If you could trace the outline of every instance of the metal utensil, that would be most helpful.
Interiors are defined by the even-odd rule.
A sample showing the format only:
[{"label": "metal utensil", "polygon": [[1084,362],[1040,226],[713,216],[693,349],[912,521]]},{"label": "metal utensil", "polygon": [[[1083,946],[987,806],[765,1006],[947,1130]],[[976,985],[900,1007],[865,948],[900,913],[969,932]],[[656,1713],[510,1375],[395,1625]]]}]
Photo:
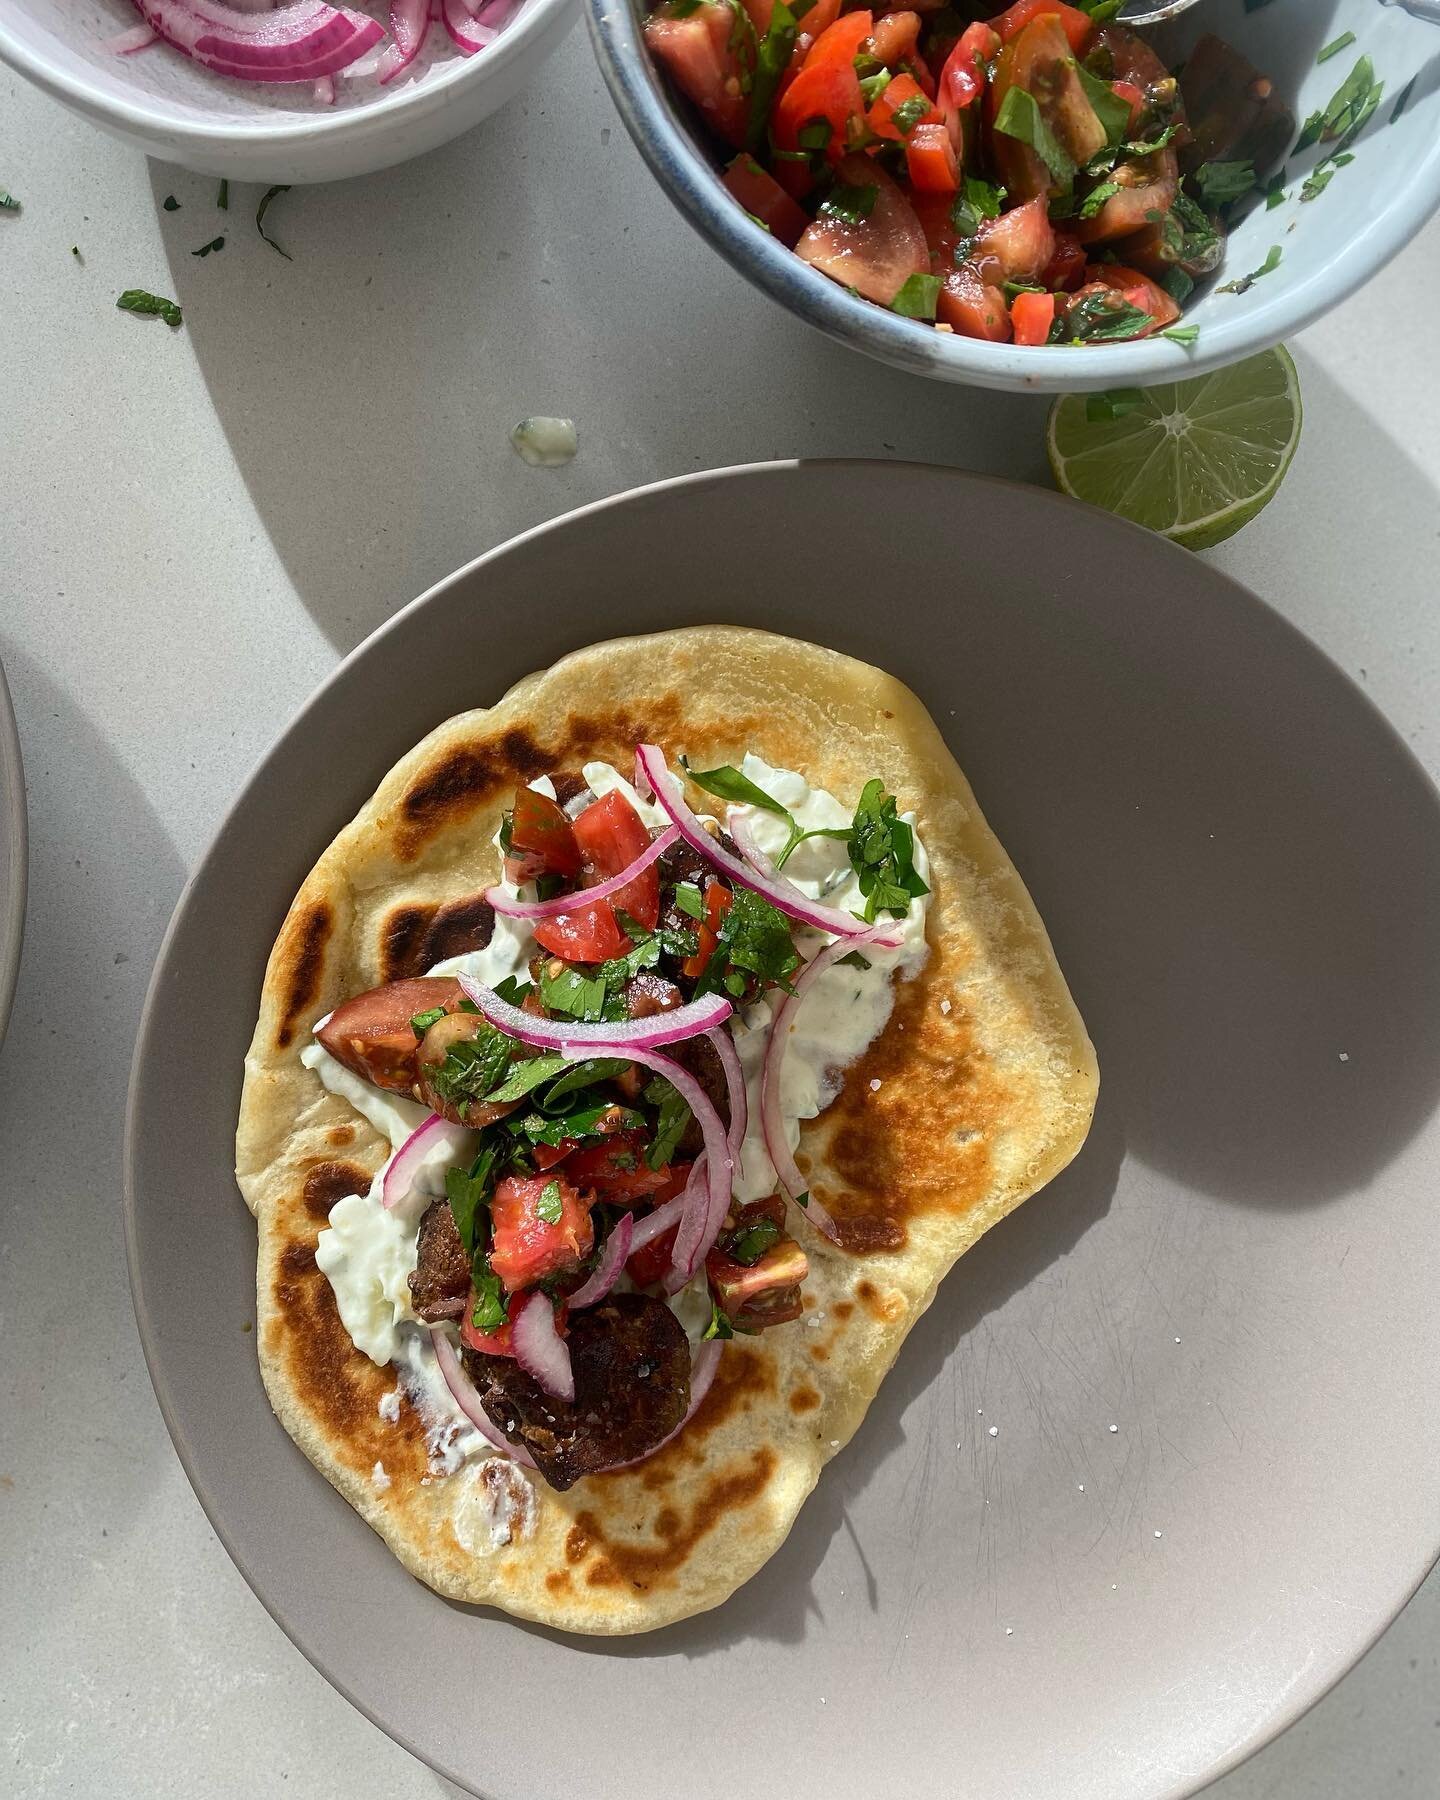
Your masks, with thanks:
[{"label": "metal utensil", "polygon": [[1440,0],[1381,0],[1381,3],[1388,6],[1399,5],[1412,16],[1423,21],[1440,24]]}]

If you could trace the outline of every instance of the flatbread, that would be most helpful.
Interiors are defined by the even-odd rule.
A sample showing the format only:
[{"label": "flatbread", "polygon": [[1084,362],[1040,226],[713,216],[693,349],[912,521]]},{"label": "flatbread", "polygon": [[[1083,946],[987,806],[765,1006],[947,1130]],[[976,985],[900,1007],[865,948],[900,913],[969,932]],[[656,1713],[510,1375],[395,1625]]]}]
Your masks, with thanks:
[{"label": "flatbread", "polygon": [[[258,1221],[257,1338],[263,1378],[276,1414],[300,1447],[417,1576],[441,1594],[576,1632],[618,1634],[648,1630],[718,1605],[779,1547],[826,1462],[854,1433],[903,1341],[958,1256],[1075,1157],[1089,1129],[1098,1083],[1095,1056],[1034,907],[927,712],[908,690],[886,674],[824,648],[760,632],[715,625],[598,644],[520,682],[495,706],[450,718],[401,761],[321,857],[293,903],[270,958],[246,1074],[237,1141],[237,1180]],[[492,1459],[445,1477],[431,1470],[423,1418],[407,1400],[384,1417],[396,1376],[353,1349],[313,1251],[335,1199],[367,1186],[389,1149],[377,1133],[298,1061],[314,1021],[349,995],[437,961],[468,902],[499,875],[491,839],[517,784],[597,758],[626,769],[640,740],[709,767],[752,751],[851,802],[874,775],[912,811],[931,862],[930,952],[918,976],[900,985],[888,1027],[847,1073],[839,1099],[803,1132],[799,1164],[864,1253],[842,1253],[803,1223],[795,1227],[810,1258],[805,1319],[726,1346],[714,1387],[680,1437],[638,1468],[584,1479],[562,1495]]]}]

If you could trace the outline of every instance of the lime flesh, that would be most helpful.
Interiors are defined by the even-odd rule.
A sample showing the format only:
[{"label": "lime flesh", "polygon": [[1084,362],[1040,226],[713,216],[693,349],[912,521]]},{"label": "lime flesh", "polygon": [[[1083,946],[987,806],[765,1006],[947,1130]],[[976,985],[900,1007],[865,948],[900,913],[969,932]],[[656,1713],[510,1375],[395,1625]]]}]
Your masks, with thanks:
[{"label": "lime flesh", "polygon": [[[1303,415],[1297,371],[1287,350],[1278,347],[1193,380],[1103,396],[1068,395],[1056,400],[1048,421],[1047,448],[1054,479],[1063,492],[1132,520],[1194,551],[1220,544],[1252,520],[1275,495],[1293,457],[1300,435]],[[1120,417],[1097,416],[1113,408]]]}]

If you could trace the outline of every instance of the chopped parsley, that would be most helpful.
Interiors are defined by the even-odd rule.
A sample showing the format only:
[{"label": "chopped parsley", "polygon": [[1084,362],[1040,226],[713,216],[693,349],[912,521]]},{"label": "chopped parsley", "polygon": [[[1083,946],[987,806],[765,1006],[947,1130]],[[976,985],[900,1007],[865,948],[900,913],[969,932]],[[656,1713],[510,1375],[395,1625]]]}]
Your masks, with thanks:
[{"label": "chopped parsley", "polygon": [[797,16],[783,0],[775,0],[768,26],[756,45],[745,146],[752,151],[760,148],[766,138],[772,106],[781,77],[790,62],[797,34]]},{"label": "chopped parsley", "polygon": [[701,921],[705,914],[704,903],[698,886],[692,883],[679,883],[673,891],[673,898],[676,909],[687,916]]},{"label": "chopped parsley", "polygon": [[1242,294],[1248,291],[1257,280],[1270,273],[1281,263],[1283,253],[1280,245],[1272,245],[1263,264],[1255,270],[1237,279],[1218,288],[1215,292]]},{"label": "chopped parsley", "polygon": [[228,210],[229,204],[229,188],[228,179],[221,178],[216,201],[216,205],[219,210]]},{"label": "chopped parsley", "polygon": [[203,258],[221,250],[225,247],[226,240],[224,236],[220,235],[191,252],[192,256]]},{"label": "chopped parsley", "polygon": [[931,891],[914,869],[914,840],[912,828],[898,816],[895,796],[885,794],[883,784],[878,778],[866,783],[858,802],[848,846],[849,857],[865,901],[864,919],[872,924],[881,910],[902,916],[908,912],[910,901]]},{"label": "chopped parsley", "polygon": [[168,212],[173,212],[180,209],[181,204],[173,194],[168,194],[163,201],[163,209]]},{"label": "chopped parsley", "polygon": [[1085,221],[1096,217],[1107,201],[1122,191],[1122,184],[1113,180],[1099,183],[1086,197],[1078,209],[1078,217]]},{"label": "chopped parsley", "polygon": [[908,137],[913,130],[931,112],[931,102],[921,93],[910,96],[891,111],[891,122],[902,135]]},{"label": "chopped parsley", "polygon": [[1123,140],[1130,121],[1130,103],[1115,93],[1112,87],[1081,64],[1076,64],[1076,72],[1091,107],[1105,132],[1108,144],[1119,145]]},{"label": "chopped parsley", "polygon": [[797,141],[803,151],[822,151],[827,148],[833,135],[833,128],[829,120],[824,118],[816,118],[809,121],[798,130]]},{"label": "chopped parsley", "polygon": [[506,1079],[497,1087],[485,1095],[486,1100],[498,1103],[521,1099],[570,1066],[564,1056],[557,1052],[549,1052],[538,1056],[514,1066]]},{"label": "chopped parsley", "polygon": [[1136,337],[1148,329],[1154,322],[1150,313],[1134,306],[1120,297],[1117,290],[1108,289],[1103,292],[1086,295],[1071,306],[1066,318],[1066,327],[1071,343],[1120,341]]},{"label": "chopped parsley", "polygon": [[1412,97],[1419,78],[1418,74],[1413,76],[1399,94],[1389,115],[1388,123],[1393,125],[1405,112]]},{"label": "chopped parsley", "polygon": [[411,1017],[411,1028],[417,1038],[422,1038],[431,1026],[446,1015],[446,1009],[441,1005],[418,1013]]},{"label": "chopped parsley", "polygon": [[172,300],[138,289],[124,291],[116,303],[118,309],[138,314],[159,316],[172,328],[180,327],[183,317],[181,307]]},{"label": "chopped parsley", "polygon": [[1384,83],[1375,81],[1373,65],[1368,57],[1362,56],[1324,110],[1313,113],[1305,121],[1295,147],[1297,152],[1317,142],[1333,142],[1339,140],[1341,149],[1348,148],[1376,110],[1384,91]]},{"label": "chopped parsley", "polygon": [[1302,203],[1313,201],[1323,192],[1338,171],[1355,160],[1350,152],[1338,152],[1332,157],[1320,163],[1303,182],[1300,199]]},{"label": "chopped parsley", "polygon": [[1322,48],[1315,59],[1318,67],[1356,42],[1356,36],[1354,32],[1348,30],[1339,37]]},{"label": "chopped parsley", "polygon": [[499,1277],[495,1275],[486,1257],[471,1270],[477,1300],[470,1319],[474,1329],[486,1333],[497,1331],[507,1322],[508,1315]]},{"label": "chopped parsley", "polygon": [[536,1212],[541,1221],[552,1226],[560,1223],[563,1213],[563,1204],[560,1184],[558,1180],[550,1180],[542,1190],[536,1205]]},{"label": "chopped parsley", "polygon": [[293,260],[292,256],[265,230],[265,219],[274,200],[286,192],[290,191],[290,184],[278,184],[272,186],[265,192],[258,205],[255,217],[257,229],[261,237],[270,247],[287,260]]},{"label": "chopped parsley", "polygon": [[480,1021],[476,1037],[451,1044],[442,1063],[427,1069],[428,1080],[441,1100],[459,1110],[488,1096],[504,1080],[517,1042],[486,1022]]},{"label": "chopped parsley", "polygon": [[1179,325],[1162,330],[1158,335],[1169,340],[1185,346],[1193,345],[1199,335],[1199,327],[1193,324],[1188,325]]},{"label": "chopped parsley", "polygon": [[912,273],[906,280],[891,303],[891,310],[904,317],[928,320],[934,320],[942,282],[940,277],[926,273]]},{"label": "chopped parsley", "polygon": [[745,1335],[756,1335],[750,1329],[737,1323],[724,1312],[712,1298],[712,1309],[710,1321],[702,1334],[703,1341],[715,1339],[730,1340],[738,1333]]},{"label": "chopped parsley", "polygon": [[[962,239],[972,239],[978,232],[982,223],[999,216],[1007,191],[1003,186],[995,185],[976,177],[966,176],[952,204],[951,215],[952,223]],[[960,248],[958,244],[956,254],[959,259]]]},{"label": "chopped parsley", "polygon": [[780,1228],[771,1220],[763,1217],[736,1232],[725,1252],[731,1260],[746,1267],[752,1267],[781,1237]]},{"label": "chopped parsley", "polygon": [[[613,1006],[610,988],[602,975],[587,975],[577,967],[563,967],[558,974],[551,975],[548,966],[541,973],[539,985],[541,999],[547,1011],[587,1023],[602,1022],[607,1016],[607,1003]],[[615,1012],[614,1017],[624,1016]]]},{"label": "chopped parsley", "polygon": [[1028,145],[1041,158],[1055,183],[1063,189],[1073,181],[1077,166],[1047,124],[1034,97],[1025,89],[1017,85],[1008,89],[994,122],[994,130]]},{"label": "chopped parsley", "polygon": [[695,996],[719,990],[739,999],[746,991],[750,976],[790,991],[790,976],[800,963],[785,916],[761,895],[742,885],[736,885],[731,906],[719,925],[716,947],[698,981]]},{"label": "chopped parsley", "polygon": [[487,1233],[485,1213],[493,1191],[500,1148],[494,1141],[483,1145],[469,1169],[457,1167],[446,1170],[446,1192],[457,1232],[466,1251],[473,1259],[485,1249]]},{"label": "chopped parsley", "polygon": [[869,184],[858,186],[837,181],[819,209],[821,214],[851,225],[858,225],[872,213],[879,187]]},{"label": "chopped parsley", "polygon": [[658,1171],[672,1162],[680,1141],[692,1117],[691,1107],[669,1082],[658,1076],[646,1085],[645,1099],[659,1108],[655,1138],[645,1153],[645,1161],[652,1171]]},{"label": "chopped parsley", "polygon": [[1249,160],[1210,162],[1201,165],[1190,178],[1196,189],[1203,204],[1213,212],[1238,200],[1251,191],[1256,186],[1256,175],[1253,163]]}]

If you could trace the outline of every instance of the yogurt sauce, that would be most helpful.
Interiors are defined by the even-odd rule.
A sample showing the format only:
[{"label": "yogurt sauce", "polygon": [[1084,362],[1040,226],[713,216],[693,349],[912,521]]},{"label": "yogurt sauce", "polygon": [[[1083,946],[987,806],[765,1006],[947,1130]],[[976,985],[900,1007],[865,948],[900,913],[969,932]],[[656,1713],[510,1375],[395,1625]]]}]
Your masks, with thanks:
[{"label": "yogurt sauce", "polygon": [[[427,1332],[413,1311],[407,1277],[415,1267],[419,1221],[430,1199],[444,1194],[444,1145],[429,1165],[422,1165],[407,1201],[388,1211],[381,1203],[384,1166],[366,1192],[338,1200],[317,1242],[316,1260],[332,1286],[341,1320],[357,1348],[379,1365],[395,1363],[402,1385],[429,1427],[432,1469],[447,1474],[472,1457],[497,1454],[457,1408],[438,1370]],[[861,1055],[884,1027],[893,1006],[893,977],[911,979],[925,960],[925,895],[897,922],[904,940],[894,951],[864,946],[868,969],[833,964],[807,990],[787,1047],[781,1076],[781,1112],[792,1151],[799,1142],[801,1120],[815,1117],[837,1096],[845,1067]],[[766,1037],[774,1008],[767,997],[730,1021],[746,1078],[749,1122],[734,1186],[737,1201],[749,1202],[776,1192],[775,1172],[760,1129],[760,1084]],[[314,1041],[300,1055],[330,1092],[347,1101],[398,1149],[428,1113],[408,1098],[375,1088],[348,1070]],[[864,904],[842,840],[816,837],[798,846],[783,871],[806,896],[845,910],[859,911]],[[536,946],[529,922],[498,913],[488,946],[436,964],[430,975],[467,974],[492,987],[508,976],[523,977]],[[786,808],[803,828],[849,827],[853,815],[833,795],[747,753],[741,772]],[[641,800],[632,785],[609,764],[594,761],[582,769],[589,791],[597,798],[615,789],[623,793],[649,827],[669,822],[659,805]],[[711,1317],[703,1272],[670,1303],[694,1343]],[[789,834],[779,817],[756,808],[729,808],[745,814],[759,848],[774,858]],[[825,934],[802,927],[795,931],[797,949],[808,961],[828,940]],[[913,864],[928,882],[929,859],[916,836]],[[553,783],[543,777],[530,785],[553,799]]]}]

